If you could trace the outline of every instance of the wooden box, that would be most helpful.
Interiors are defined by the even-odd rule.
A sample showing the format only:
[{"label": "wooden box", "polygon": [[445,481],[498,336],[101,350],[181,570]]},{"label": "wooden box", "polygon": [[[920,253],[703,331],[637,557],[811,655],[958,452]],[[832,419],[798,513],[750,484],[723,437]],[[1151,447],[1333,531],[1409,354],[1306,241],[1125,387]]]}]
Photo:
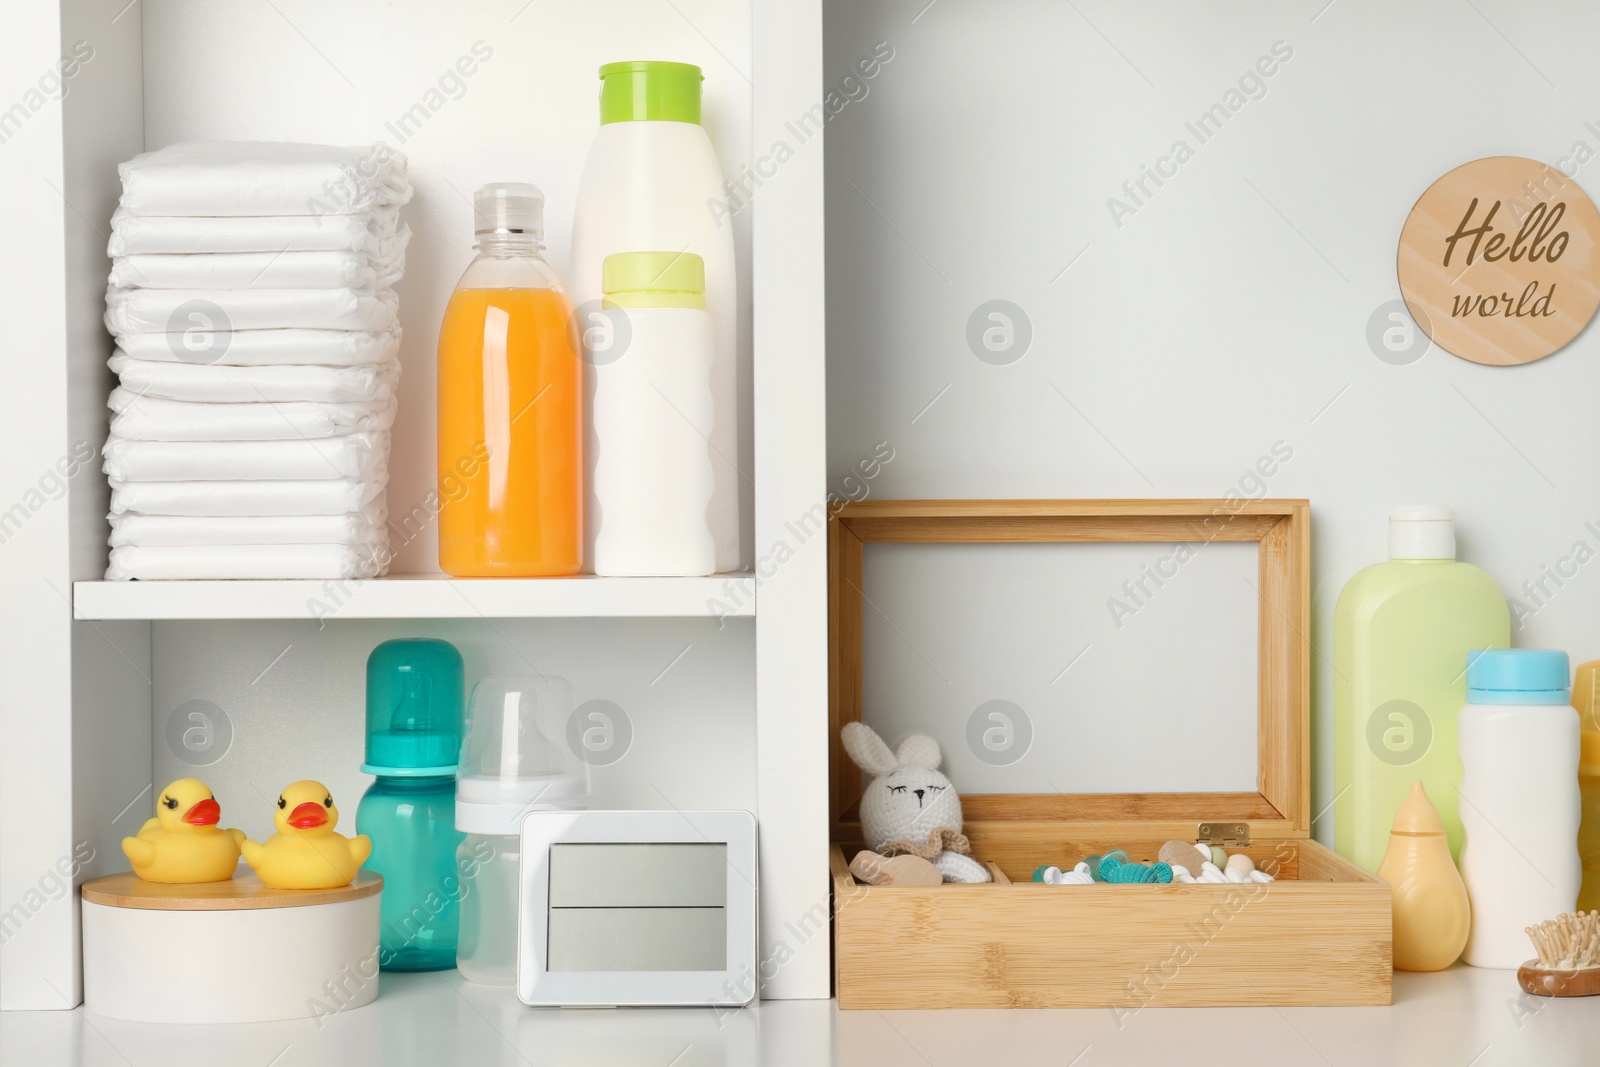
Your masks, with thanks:
[{"label": "wooden box", "polygon": [[[843,506],[830,523],[829,612],[835,983],[842,1008],[1106,1007],[1122,1018],[1146,1006],[1301,1005],[1387,1005],[1391,996],[1391,892],[1387,885],[1310,838],[1309,759],[1309,503],[1303,500],[864,501]],[[1211,542],[1255,542],[1258,546],[1258,792],[1242,793],[963,795],[965,827],[975,857],[989,865],[994,883],[923,888],[865,886],[852,879],[846,861],[860,845],[861,774],[840,746],[839,728],[862,717],[863,559],[866,542]],[[1201,826],[1251,842],[1243,850],[1278,879],[1268,884],[1201,884],[1050,886],[1030,881],[1034,866],[1122,847],[1137,861],[1149,862],[1167,838],[1198,839]]]}]

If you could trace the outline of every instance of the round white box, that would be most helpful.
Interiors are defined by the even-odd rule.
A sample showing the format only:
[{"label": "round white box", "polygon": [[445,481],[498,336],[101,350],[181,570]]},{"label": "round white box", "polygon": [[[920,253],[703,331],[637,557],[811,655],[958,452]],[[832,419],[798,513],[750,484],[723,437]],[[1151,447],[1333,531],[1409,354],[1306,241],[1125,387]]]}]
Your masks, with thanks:
[{"label": "round white box", "polygon": [[273,890],[249,874],[226,882],[185,885],[149,884],[127,873],[85,882],[82,907],[85,1006],[88,1011],[116,1019],[165,1023],[241,1023],[324,1016],[370,1003],[377,995],[382,877],[363,870],[352,885],[330,890]]}]

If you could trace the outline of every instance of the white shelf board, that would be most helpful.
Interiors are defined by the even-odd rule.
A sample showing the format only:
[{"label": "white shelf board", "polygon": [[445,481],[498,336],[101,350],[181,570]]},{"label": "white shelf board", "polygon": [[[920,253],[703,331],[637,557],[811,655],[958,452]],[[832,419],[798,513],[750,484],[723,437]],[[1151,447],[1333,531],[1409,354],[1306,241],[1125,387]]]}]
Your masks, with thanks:
[{"label": "white shelf board", "polygon": [[554,579],[452,579],[443,575],[401,575],[368,580],[82,581],[74,583],[74,617],[88,620],[275,619],[677,617],[754,616],[754,579],[747,573],[688,578],[617,578],[586,575]]}]

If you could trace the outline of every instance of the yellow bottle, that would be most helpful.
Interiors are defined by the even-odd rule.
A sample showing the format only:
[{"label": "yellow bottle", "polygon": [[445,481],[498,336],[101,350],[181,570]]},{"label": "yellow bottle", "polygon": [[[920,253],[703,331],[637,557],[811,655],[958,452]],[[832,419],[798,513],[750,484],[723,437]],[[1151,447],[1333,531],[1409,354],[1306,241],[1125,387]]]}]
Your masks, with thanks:
[{"label": "yellow bottle", "polygon": [[1576,906],[1579,911],[1600,909],[1600,720],[1596,714],[1600,704],[1600,661],[1590,661],[1576,668],[1572,699],[1573,706],[1579,711],[1582,731],[1581,738],[1579,780],[1582,803],[1582,813],[1578,839],[1578,849],[1583,870],[1581,887]]},{"label": "yellow bottle", "polygon": [[1438,971],[1447,968],[1462,954],[1470,929],[1470,906],[1465,885],[1451,857],[1441,818],[1418,779],[1396,812],[1387,850],[1376,874],[1391,885],[1393,892],[1393,966],[1398,971]]}]

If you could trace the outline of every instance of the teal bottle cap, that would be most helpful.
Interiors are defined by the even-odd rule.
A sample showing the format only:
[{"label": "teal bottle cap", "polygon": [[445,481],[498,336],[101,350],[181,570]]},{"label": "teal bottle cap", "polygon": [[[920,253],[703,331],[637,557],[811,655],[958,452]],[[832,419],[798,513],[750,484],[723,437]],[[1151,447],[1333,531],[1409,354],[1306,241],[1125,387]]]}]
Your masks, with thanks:
[{"label": "teal bottle cap", "polygon": [[464,703],[464,666],[459,652],[448,642],[435,639],[400,639],[383,642],[372,651],[367,663],[366,722],[366,759],[360,770],[373,775],[414,777],[455,775],[460,754]]},{"label": "teal bottle cap", "polygon": [[1533,649],[1486,649],[1469,654],[1466,675],[1469,702],[1481,704],[1567,704],[1570,696],[1569,658],[1564,651]]}]

